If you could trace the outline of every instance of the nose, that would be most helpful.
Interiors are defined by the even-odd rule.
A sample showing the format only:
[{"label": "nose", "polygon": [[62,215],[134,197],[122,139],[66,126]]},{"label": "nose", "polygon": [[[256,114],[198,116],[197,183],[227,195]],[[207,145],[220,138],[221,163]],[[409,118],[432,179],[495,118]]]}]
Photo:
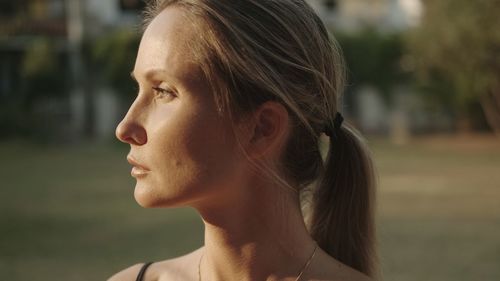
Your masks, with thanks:
[{"label": "nose", "polygon": [[136,120],[130,116],[130,110],[129,112],[118,125],[115,131],[116,138],[122,142],[130,144],[139,145],[144,145],[147,141],[147,136],[145,128]]}]

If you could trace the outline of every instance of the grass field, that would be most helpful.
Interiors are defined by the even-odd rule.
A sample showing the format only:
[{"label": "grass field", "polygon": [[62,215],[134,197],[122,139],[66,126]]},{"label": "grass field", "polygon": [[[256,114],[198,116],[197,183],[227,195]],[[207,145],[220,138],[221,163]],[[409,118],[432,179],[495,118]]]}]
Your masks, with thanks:
[{"label": "grass field", "polygon": [[[0,280],[18,281],[25,280],[58,280],[75,281],[104,280],[113,273],[129,265],[148,260],[159,260],[185,253],[202,244],[202,226],[196,214],[190,209],[160,210],[146,210],[138,206],[133,199],[134,180],[129,175],[129,164],[124,160],[129,147],[122,145],[86,145],[75,147],[38,146],[21,142],[5,142],[0,144],[0,177],[2,181],[0,212]],[[395,146],[384,140],[373,140],[370,144],[373,149],[379,174],[378,211],[378,226],[381,260],[385,280],[412,281],[500,280],[500,141],[489,137],[435,137],[414,140],[403,146]]]}]

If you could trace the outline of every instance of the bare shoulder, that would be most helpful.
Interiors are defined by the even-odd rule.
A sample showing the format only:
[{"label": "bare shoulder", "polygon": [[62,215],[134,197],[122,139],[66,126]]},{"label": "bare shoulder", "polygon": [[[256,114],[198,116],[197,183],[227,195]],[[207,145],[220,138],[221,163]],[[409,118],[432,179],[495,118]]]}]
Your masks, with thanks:
[{"label": "bare shoulder", "polygon": [[138,263],[138,264],[133,265],[117,273],[110,277],[107,281],[135,281],[140,270],[140,269],[143,265],[142,263]]},{"label": "bare shoulder", "polygon": [[[155,262],[149,266],[144,276],[144,281],[159,281],[196,280],[197,276],[197,267],[199,258],[201,255],[201,248],[190,253],[176,258]],[[108,279],[107,281],[135,281],[141,268],[145,264],[140,263],[131,266],[117,273]]]}]

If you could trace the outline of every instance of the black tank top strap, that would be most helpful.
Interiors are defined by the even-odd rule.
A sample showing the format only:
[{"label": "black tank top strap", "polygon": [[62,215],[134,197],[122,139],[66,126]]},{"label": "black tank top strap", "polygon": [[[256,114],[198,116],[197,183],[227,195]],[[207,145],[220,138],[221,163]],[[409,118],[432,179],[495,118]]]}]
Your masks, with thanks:
[{"label": "black tank top strap", "polygon": [[144,263],[139,272],[137,277],[136,281],[143,281],[144,276],[147,269],[153,262],[147,262],[145,263]]}]

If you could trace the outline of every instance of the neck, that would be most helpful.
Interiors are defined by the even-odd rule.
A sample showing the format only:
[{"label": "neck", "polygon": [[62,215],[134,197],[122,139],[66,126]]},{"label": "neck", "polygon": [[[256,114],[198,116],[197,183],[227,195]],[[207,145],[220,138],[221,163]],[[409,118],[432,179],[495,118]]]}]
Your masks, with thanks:
[{"label": "neck", "polygon": [[291,189],[260,183],[250,188],[243,189],[253,191],[237,196],[231,196],[231,200],[217,200],[218,204],[209,206],[197,207],[203,219],[205,226],[205,243],[202,268],[202,275],[205,280],[273,280],[295,279],[310,256],[315,246],[307,230],[301,213],[298,194]]}]

